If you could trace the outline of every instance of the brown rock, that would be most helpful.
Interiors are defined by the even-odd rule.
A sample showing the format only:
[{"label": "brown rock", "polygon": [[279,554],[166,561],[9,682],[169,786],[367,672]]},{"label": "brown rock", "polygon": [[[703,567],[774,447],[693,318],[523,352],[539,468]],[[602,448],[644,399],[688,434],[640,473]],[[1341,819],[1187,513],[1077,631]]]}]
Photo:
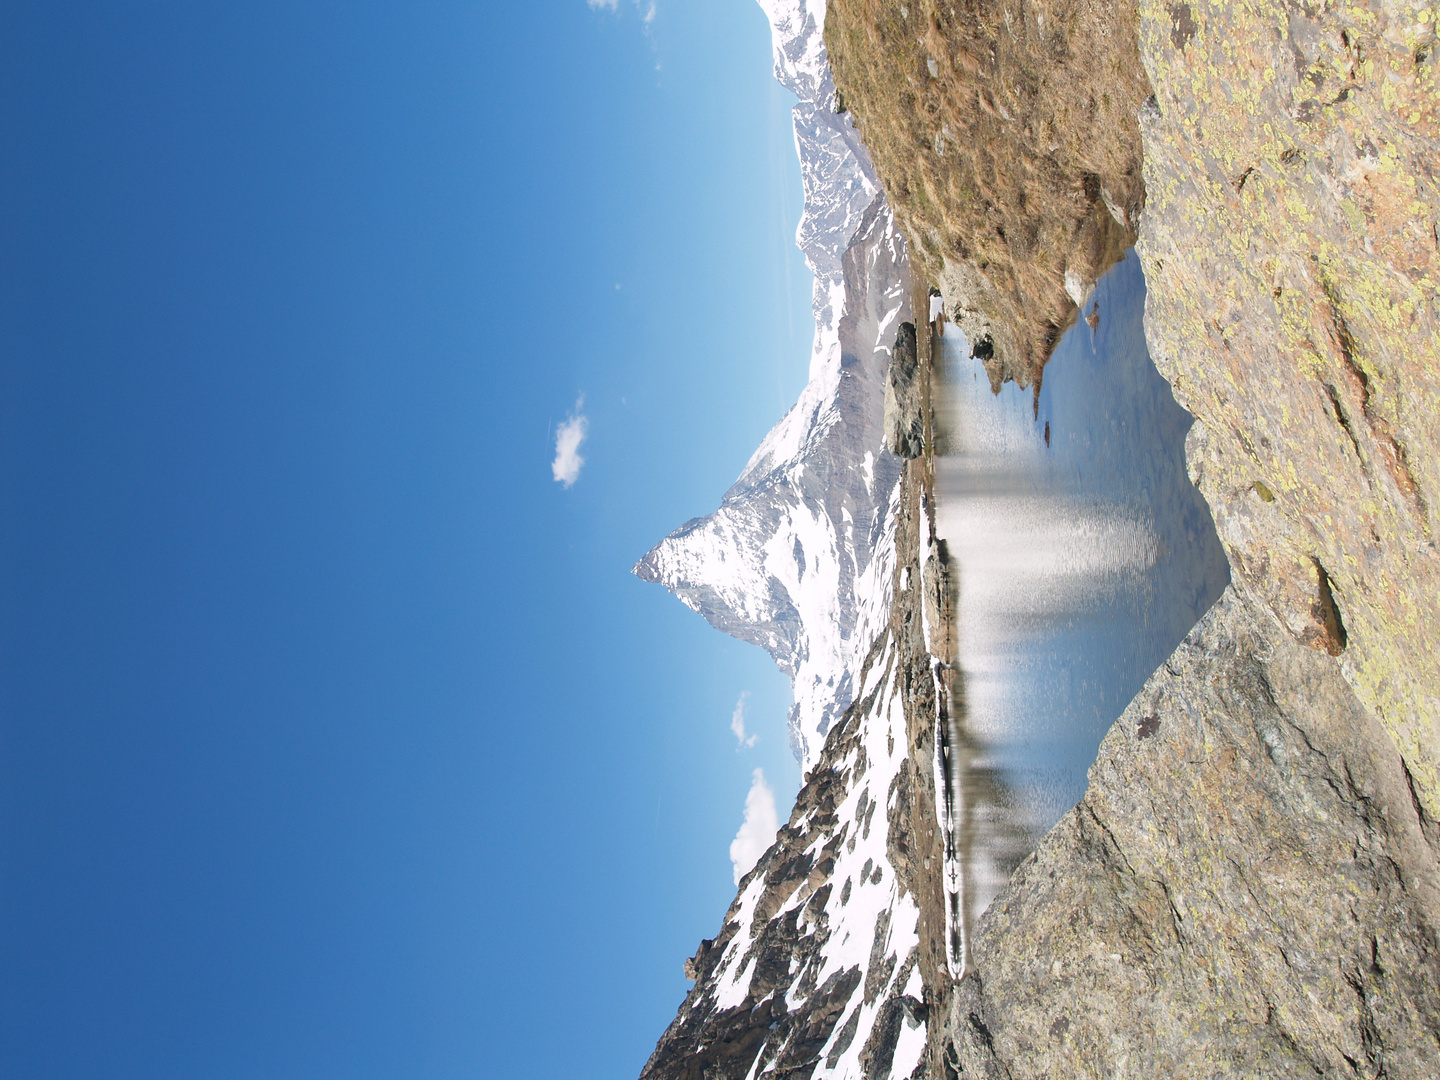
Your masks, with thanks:
[{"label": "brown rock", "polygon": [[1143,198],[1136,110],[1150,92],[1136,45],[1136,9],[1113,0],[1061,0],[1040,4],[1022,0],[830,0],[824,37],[837,87],[864,136],[918,270],[941,288],[950,316],[983,358],[995,389],[1007,378],[1026,386],[1036,381],[1055,344],[1076,316],[1076,302],[1067,291],[1067,279],[1093,282],[1134,243]]}]

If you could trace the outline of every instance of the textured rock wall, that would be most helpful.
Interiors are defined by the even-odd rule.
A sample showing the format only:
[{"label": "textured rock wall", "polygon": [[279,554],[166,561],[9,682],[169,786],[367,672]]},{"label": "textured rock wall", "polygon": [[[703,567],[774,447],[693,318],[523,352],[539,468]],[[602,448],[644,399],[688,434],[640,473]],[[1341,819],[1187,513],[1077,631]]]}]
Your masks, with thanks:
[{"label": "textured rock wall", "polygon": [[916,351],[916,326],[905,321],[900,327],[891,354],[884,398],[884,432],[886,449],[900,458],[912,459],[921,455],[925,444],[923,432],[924,417],[920,402],[920,372]]},{"label": "textured rock wall", "polygon": [[1230,589],[1126,710],[1103,743],[1085,799],[1049,834],[982,919],[968,976],[940,1005],[932,1029],[930,1076],[1291,1077],[1304,1075],[1426,1078],[1440,1075],[1440,850],[1434,820],[1417,807],[1399,754],[1377,720],[1357,699],[1329,656],[1298,642],[1243,584]]},{"label": "textured rock wall", "polygon": [[1280,3],[1167,5],[1141,4],[1140,48],[1156,97],[1142,115],[1147,203],[1139,247],[1149,286],[1146,323],[1152,355],[1180,401],[1197,419],[1187,457],[1237,574],[1265,601],[1294,636],[1335,655],[1340,672],[1393,738],[1431,815],[1440,815],[1440,441],[1440,87],[1435,79],[1435,8],[1391,1],[1321,7]]}]

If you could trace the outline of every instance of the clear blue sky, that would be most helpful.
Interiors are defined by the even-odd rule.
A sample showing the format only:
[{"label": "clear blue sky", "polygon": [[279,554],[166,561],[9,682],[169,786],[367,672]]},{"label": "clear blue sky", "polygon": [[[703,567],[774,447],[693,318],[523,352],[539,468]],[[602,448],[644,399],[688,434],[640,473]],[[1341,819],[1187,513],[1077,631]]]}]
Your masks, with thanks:
[{"label": "clear blue sky", "polygon": [[[756,764],[789,796],[798,781],[782,732],[789,688],[760,651],[722,637],[667,594],[627,575],[633,560],[685,518],[710,510],[805,380],[810,334],[808,277],[792,244],[800,197],[785,94],[771,82],[768,27],[752,0],[659,0],[650,24],[631,0],[597,12],[581,0],[540,3],[17,3],[0,8],[0,1072],[8,1079],[634,1077],[686,989],[679,963],[718,923],[733,891],[727,853]],[[590,430],[581,477],[568,491],[551,478],[553,431],[582,393]],[[759,746],[738,753],[728,720],[744,691]]]}]

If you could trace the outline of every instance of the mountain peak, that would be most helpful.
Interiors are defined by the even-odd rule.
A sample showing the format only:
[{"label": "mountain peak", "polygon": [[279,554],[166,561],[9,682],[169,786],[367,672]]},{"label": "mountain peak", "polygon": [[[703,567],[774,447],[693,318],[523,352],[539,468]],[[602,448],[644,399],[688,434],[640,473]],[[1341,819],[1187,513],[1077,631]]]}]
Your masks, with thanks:
[{"label": "mountain peak", "polygon": [[850,119],[833,111],[834,92],[822,41],[824,4],[816,0],[764,0],[774,36],[777,78],[801,98],[793,110],[805,201],[796,240],[816,278],[812,304],[816,326],[808,383],[795,404],[766,436],[715,513],[685,522],[642,558],[632,571],[643,580],[662,584],[719,630],[766,649],[793,682],[795,702],[790,719],[792,747],[804,765],[811,765],[831,724],[849,704],[856,666],[888,613],[893,541],[887,530],[900,464],[883,446],[883,396],[891,346],[900,322],[909,317],[907,258],[905,248]]}]

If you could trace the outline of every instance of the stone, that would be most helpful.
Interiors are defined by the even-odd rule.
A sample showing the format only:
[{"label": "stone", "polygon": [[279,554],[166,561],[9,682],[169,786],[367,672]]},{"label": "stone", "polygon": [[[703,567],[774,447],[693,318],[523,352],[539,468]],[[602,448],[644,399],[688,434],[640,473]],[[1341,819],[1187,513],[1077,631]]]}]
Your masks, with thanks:
[{"label": "stone", "polygon": [[919,457],[924,448],[924,419],[918,375],[919,369],[916,351],[916,326],[905,321],[900,327],[892,351],[885,388],[883,425],[886,449],[900,458],[911,459]]},{"label": "stone", "polygon": [[[1402,760],[1383,727],[1358,699],[1328,656],[1296,641],[1257,597],[1233,585],[1116,722],[1101,748],[1085,797],[1044,840],[981,920],[972,969],[931,1035],[931,1075],[942,1076],[946,1055],[972,1071],[997,1066],[1013,1079],[1056,1076],[1167,1077],[1350,1075],[1423,1078],[1440,1075],[1440,856],[1434,822],[1416,800]],[[971,1015],[982,1019],[989,1042],[970,1037]]]}]

